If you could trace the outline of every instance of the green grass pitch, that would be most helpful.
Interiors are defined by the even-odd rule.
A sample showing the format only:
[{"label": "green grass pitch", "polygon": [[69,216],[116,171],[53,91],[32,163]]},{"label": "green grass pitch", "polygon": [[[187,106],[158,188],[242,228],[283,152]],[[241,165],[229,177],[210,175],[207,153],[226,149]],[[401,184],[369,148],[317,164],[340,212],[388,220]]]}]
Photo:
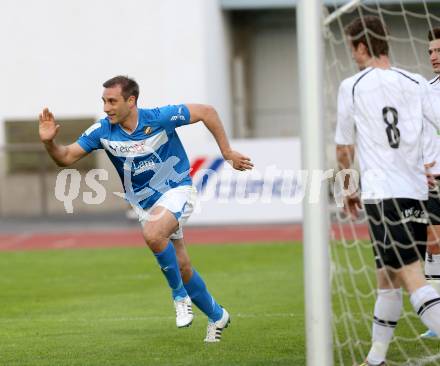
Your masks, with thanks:
[{"label": "green grass pitch", "polygon": [[0,365],[46,365],[50,366],[75,365],[131,365],[304,365],[304,340],[302,254],[300,245],[284,244],[261,245],[226,245],[190,246],[189,250],[193,264],[204,277],[212,293],[231,313],[232,323],[224,333],[222,342],[218,344],[204,344],[207,319],[196,309],[193,325],[186,329],[177,329],[175,325],[174,310],[166,283],[152,255],[146,249],[138,248],[0,252]]},{"label": "green grass pitch", "polygon": [[[166,283],[152,256],[146,248],[83,249],[11,252],[0,252],[0,365],[51,366],[77,365],[82,366],[192,365],[239,366],[305,365],[305,347],[302,248],[301,244],[270,243],[264,244],[189,246],[189,251],[194,265],[204,277],[212,294],[231,312],[232,324],[224,333],[222,342],[218,344],[203,344],[207,319],[196,309],[194,324],[189,329],[176,329],[174,311]],[[426,347],[433,353],[438,353],[440,342],[402,343],[409,355],[425,355]],[[372,301],[367,299],[364,308],[368,313],[363,325],[356,327],[358,336],[368,344]],[[371,255],[368,248],[345,251],[336,247],[337,253],[355,266],[360,253],[368,259]],[[348,347],[341,347],[342,359],[335,353],[336,365],[353,365],[353,357]],[[390,357],[399,362],[404,361],[394,343],[390,349]],[[398,336],[412,336],[404,323],[395,331]],[[354,355],[357,361],[368,345],[361,345]],[[348,300],[352,305],[354,315],[363,316],[356,312],[358,301]],[[337,335],[342,341],[347,333],[341,328]],[[411,320],[421,331],[424,327],[416,320]],[[345,287],[350,288],[351,280],[347,277]],[[360,277],[358,283],[366,282]],[[410,310],[406,299],[406,309]]]}]

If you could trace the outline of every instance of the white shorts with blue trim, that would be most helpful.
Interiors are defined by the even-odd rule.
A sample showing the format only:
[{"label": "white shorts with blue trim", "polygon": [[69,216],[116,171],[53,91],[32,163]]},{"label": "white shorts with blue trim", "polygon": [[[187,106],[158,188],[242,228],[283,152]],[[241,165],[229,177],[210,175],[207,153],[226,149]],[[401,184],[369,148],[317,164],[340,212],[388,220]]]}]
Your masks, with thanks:
[{"label": "white shorts with blue trim", "polygon": [[139,215],[139,220],[143,226],[148,221],[154,219],[150,214],[153,209],[158,206],[164,207],[169,211],[173,213],[177,220],[179,225],[177,230],[170,236],[170,239],[183,239],[183,226],[186,222],[194,210],[195,205],[196,203],[197,191],[194,186],[184,185],[186,186],[181,186],[171,189],[163,194],[162,196],[150,209],[142,211]]}]

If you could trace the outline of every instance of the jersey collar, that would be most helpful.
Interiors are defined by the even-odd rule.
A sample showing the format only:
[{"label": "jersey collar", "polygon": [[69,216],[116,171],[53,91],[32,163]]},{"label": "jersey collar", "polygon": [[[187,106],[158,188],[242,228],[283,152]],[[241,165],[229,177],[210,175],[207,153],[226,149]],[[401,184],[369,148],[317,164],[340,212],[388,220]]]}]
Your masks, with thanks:
[{"label": "jersey collar", "polygon": [[125,129],[119,124],[118,125],[121,130],[126,134],[130,136],[134,134],[137,130],[139,125],[140,115],[140,109],[138,109],[138,117],[137,122],[135,128],[132,132],[129,132]]}]

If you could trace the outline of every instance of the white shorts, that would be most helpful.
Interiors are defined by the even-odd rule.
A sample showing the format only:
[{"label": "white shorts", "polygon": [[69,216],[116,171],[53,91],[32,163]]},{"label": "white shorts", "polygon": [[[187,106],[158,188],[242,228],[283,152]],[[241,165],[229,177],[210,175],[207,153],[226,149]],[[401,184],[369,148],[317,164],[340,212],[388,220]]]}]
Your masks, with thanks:
[{"label": "white shorts", "polygon": [[184,185],[186,186],[181,186],[171,189],[163,194],[162,196],[150,209],[142,211],[139,215],[139,220],[143,226],[151,218],[150,213],[152,209],[158,206],[161,206],[173,213],[177,220],[179,225],[177,230],[170,236],[170,239],[183,239],[183,226],[186,222],[194,210],[195,202],[196,204],[197,191],[194,186]]}]

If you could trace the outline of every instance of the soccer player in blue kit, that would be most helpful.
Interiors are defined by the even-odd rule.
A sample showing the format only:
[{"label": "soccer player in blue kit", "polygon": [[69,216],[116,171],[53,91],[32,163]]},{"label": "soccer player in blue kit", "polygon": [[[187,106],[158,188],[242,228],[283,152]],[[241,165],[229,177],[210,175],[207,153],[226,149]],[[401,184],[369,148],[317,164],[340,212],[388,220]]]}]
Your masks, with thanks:
[{"label": "soccer player in blue kit", "polygon": [[39,135],[47,151],[58,166],[69,166],[96,149],[104,149],[117,171],[122,181],[127,199],[138,213],[143,226],[143,235],[146,243],[153,253],[171,289],[176,311],[176,324],[178,328],[190,326],[193,320],[192,302],[209,318],[205,342],[220,342],[222,332],[230,323],[230,316],[226,309],[220,306],[209,292],[201,276],[192,266],[184,244],[182,226],[193,211],[195,194],[189,174],[190,165],[183,146],[176,132],[175,128],[202,121],[214,137],[224,158],[236,169],[241,171],[252,169],[253,165],[249,158],[231,149],[221,121],[215,109],[211,106],[200,104],[172,105],[151,109],[141,109],[137,107],[139,88],[135,81],[125,76],[117,76],[103,83],[104,89],[102,99],[107,117],[94,124],[83,133],[76,142],[69,145],[60,145],[54,141],[60,127],[51,113],[46,107],[39,116]]}]

